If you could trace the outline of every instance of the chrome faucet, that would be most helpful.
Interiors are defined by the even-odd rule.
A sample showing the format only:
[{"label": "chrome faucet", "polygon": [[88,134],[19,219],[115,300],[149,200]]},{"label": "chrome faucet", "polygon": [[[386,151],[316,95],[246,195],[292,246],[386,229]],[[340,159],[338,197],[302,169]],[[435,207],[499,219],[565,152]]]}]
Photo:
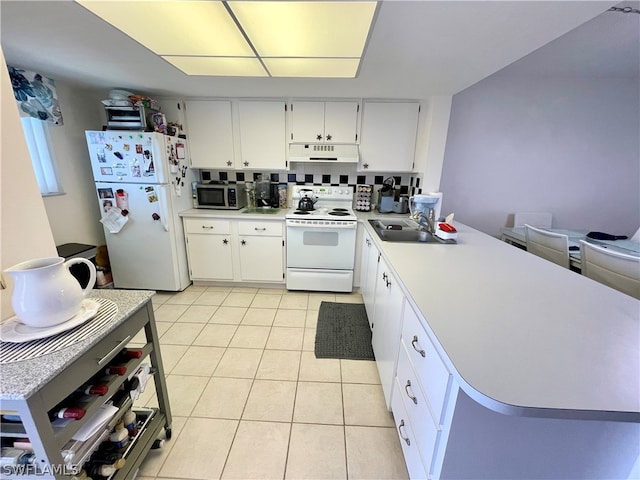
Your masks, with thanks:
[{"label": "chrome faucet", "polygon": [[[424,227],[429,234],[435,234],[435,216],[433,208],[428,208],[428,215],[425,215],[421,210],[415,210],[411,215],[411,219],[419,224],[420,227]],[[421,222],[421,218],[426,221],[426,225]]]}]

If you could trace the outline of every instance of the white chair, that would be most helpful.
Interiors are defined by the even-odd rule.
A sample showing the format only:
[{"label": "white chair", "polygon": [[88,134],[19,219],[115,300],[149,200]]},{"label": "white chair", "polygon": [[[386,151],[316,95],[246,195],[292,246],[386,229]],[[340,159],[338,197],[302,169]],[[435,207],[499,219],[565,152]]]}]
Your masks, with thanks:
[{"label": "white chair", "polygon": [[581,268],[582,274],[592,279],[636,298],[640,299],[640,258],[622,253],[597,245],[581,240]]},{"label": "white chair", "polygon": [[640,242],[640,227],[630,239],[631,241]]},{"label": "white chair", "polygon": [[566,268],[570,268],[568,236],[563,234],[555,233],[536,228],[525,223],[525,234],[527,251],[540,257],[557,264]]},{"label": "white chair", "polygon": [[534,227],[543,228],[551,228],[552,224],[552,214],[548,212],[516,212],[514,215],[514,227],[521,227],[526,225],[530,225]]}]

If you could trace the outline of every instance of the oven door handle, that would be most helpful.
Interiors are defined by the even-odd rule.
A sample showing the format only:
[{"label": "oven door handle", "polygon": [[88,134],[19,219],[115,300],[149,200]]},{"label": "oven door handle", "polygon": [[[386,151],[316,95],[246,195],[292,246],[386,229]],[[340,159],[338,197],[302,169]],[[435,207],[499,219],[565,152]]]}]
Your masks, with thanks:
[{"label": "oven door handle", "polygon": [[334,230],[355,230],[357,227],[357,221],[352,224],[336,225],[320,225],[298,224],[294,224],[286,223],[287,228],[303,229],[312,230],[319,230],[319,229],[336,231]]}]

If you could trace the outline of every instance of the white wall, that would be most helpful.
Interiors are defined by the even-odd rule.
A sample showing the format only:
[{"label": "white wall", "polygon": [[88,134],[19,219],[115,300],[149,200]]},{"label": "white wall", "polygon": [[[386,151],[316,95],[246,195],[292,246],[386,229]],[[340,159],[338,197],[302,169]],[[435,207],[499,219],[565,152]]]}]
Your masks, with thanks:
[{"label": "white wall", "polygon": [[103,123],[100,100],[105,97],[104,93],[79,90],[68,83],[55,81],[64,121],[64,125],[50,128],[60,180],[65,191],[64,195],[45,197],[44,202],[56,245],[68,243],[79,243],[98,245],[105,243],[104,232],[100,220],[100,214],[85,137],[84,130],[101,130]]},{"label": "white wall", "polygon": [[498,235],[509,214],[518,211],[548,211],[553,213],[553,225],[558,228],[581,229],[625,235],[632,235],[640,224],[640,134],[638,79],[511,77],[496,74],[455,95],[453,100],[440,189],[444,192],[443,209],[456,212],[456,219],[492,235]]},{"label": "white wall", "polygon": [[[34,258],[53,256],[57,256],[55,245],[34,173],[19,117],[17,106],[2,51],[0,48],[1,118],[0,145],[0,271],[20,262]],[[6,282],[7,288],[0,290],[0,316],[2,320],[12,316],[11,300],[13,282],[8,275],[4,275],[2,284]]]}]

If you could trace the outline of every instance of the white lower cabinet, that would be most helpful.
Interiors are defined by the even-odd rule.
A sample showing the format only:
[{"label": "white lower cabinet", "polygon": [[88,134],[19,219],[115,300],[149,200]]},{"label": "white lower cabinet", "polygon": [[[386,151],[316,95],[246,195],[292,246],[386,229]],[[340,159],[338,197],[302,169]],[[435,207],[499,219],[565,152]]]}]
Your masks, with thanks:
[{"label": "white lower cabinet", "polygon": [[284,253],[283,230],[282,222],[248,222],[238,221],[239,245],[240,275],[242,281],[271,282],[282,282],[284,278]]},{"label": "white lower cabinet", "polygon": [[396,429],[403,452],[408,473],[411,479],[425,479],[429,478],[425,469],[420,453],[418,444],[407,412],[404,406],[402,396],[402,389],[396,380],[393,385],[394,391],[392,397],[392,408]]},{"label": "white lower cabinet", "polygon": [[377,277],[377,269],[380,256],[378,249],[368,233],[364,230],[361,251],[360,289],[363,299],[371,329],[374,316],[374,308],[375,288]]},{"label": "white lower cabinet", "polygon": [[449,385],[451,376],[428,336],[418,316],[410,306],[406,306],[403,314],[402,335],[402,345],[406,351],[407,359],[415,372],[420,386],[423,390],[435,423],[441,425],[445,400]]},{"label": "white lower cabinet", "polygon": [[[434,459],[438,447],[445,443],[442,430],[446,409],[444,405],[447,391],[450,387],[450,375],[440,358],[435,348],[427,336],[419,318],[410,305],[405,304],[402,321],[402,340],[399,348],[396,381],[407,421],[415,434],[416,448],[419,452],[424,472],[432,478]],[[412,457],[406,458],[407,464],[416,460]],[[393,405],[397,406],[398,402],[393,398]],[[415,477],[411,478],[428,478],[426,477]]]},{"label": "white lower cabinet", "polygon": [[233,246],[231,239],[231,222],[224,220],[196,219],[186,219],[184,220],[190,276],[192,280],[233,280],[232,250]]},{"label": "white lower cabinet", "polygon": [[402,312],[404,297],[398,281],[389,268],[384,258],[380,258],[377,270],[377,278],[375,287],[372,338],[372,344],[378,370],[387,406],[391,409],[391,398],[402,325]]},{"label": "white lower cabinet", "polygon": [[205,217],[185,217],[184,221],[190,274],[193,281],[220,281],[274,283],[284,283],[284,229],[282,220],[268,221],[209,219]]}]

